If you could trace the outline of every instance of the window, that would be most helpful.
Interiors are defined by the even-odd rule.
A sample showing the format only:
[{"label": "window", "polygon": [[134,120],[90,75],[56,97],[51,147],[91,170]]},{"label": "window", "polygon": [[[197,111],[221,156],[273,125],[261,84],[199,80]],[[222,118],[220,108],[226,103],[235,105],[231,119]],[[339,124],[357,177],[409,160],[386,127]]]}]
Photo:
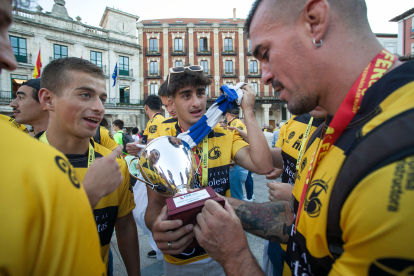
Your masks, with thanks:
[{"label": "window", "polygon": [[253,51],[251,49],[251,42],[249,38],[248,43],[248,52],[249,52]]},{"label": "window", "polygon": [[258,73],[258,65],[257,61],[250,61],[250,73]]},{"label": "window", "polygon": [[393,45],[389,45],[385,47],[390,53],[395,54],[396,54],[396,47]]},{"label": "window", "polygon": [[225,84],[229,85],[233,85],[233,83],[232,82],[228,82]]},{"label": "window", "polygon": [[152,38],[149,40],[150,46],[149,45],[150,50],[148,51],[153,52],[158,52],[157,41],[157,39],[153,38]]},{"label": "window", "polygon": [[252,84],[254,88],[256,96],[258,93],[258,83],[257,82],[253,82]]},{"label": "window", "polygon": [[233,51],[233,47],[232,38],[225,38],[225,52],[232,51]]},{"label": "window", "polygon": [[130,91],[130,87],[128,86],[120,86],[120,103],[128,103],[126,104],[130,103],[130,99],[129,97]]},{"label": "window", "polygon": [[101,69],[102,67],[102,53],[100,52],[91,51],[90,53],[91,57],[91,62],[96,65],[100,67]]},{"label": "window", "polygon": [[208,71],[208,61],[204,60],[200,62],[200,64],[203,68],[204,73],[206,73],[207,75]]},{"label": "window", "polygon": [[226,62],[225,60],[225,72],[226,74],[231,73],[233,73],[233,61],[231,61],[227,60]]},{"label": "window", "polygon": [[119,56],[119,75],[128,76],[129,76],[129,57]]},{"label": "window", "polygon": [[150,95],[158,95],[158,84],[151,84],[150,87]]},{"label": "window", "polygon": [[200,52],[203,51],[208,51],[208,43],[207,38],[200,38]]},{"label": "window", "polygon": [[27,63],[27,52],[26,39],[12,36],[9,37],[13,52],[17,61],[18,62]]},{"label": "window", "polygon": [[15,97],[17,95],[15,94],[22,84],[22,83],[27,81],[28,80],[28,76],[26,75],[15,75],[13,74],[9,77],[11,77],[11,98]]},{"label": "window", "polygon": [[179,61],[175,61],[175,67],[182,67],[183,66],[183,62],[181,60]]},{"label": "window", "polygon": [[55,44],[54,47],[54,59],[56,59],[68,57],[68,48],[67,46],[59,45]]},{"label": "window", "polygon": [[150,74],[153,75],[157,75],[158,73],[158,62],[150,62]]},{"label": "window", "polygon": [[183,40],[180,38],[176,38],[174,41],[174,51],[183,51]]},{"label": "window", "polygon": [[205,93],[207,97],[209,94],[209,86],[206,86]]}]

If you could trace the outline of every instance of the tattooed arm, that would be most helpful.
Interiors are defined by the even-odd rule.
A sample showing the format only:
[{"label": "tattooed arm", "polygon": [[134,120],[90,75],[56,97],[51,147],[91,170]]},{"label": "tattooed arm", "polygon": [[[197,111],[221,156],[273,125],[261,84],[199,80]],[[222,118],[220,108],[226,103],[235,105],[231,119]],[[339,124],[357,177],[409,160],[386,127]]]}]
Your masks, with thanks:
[{"label": "tattooed arm", "polygon": [[241,222],[244,230],[250,233],[270,241],[278,243],[287,243],[288,241],[294,219],[293,195],[290,201],[284,201],[260,203],[251,203],[235,199],[236,198],[226,198],[235,211]]}]

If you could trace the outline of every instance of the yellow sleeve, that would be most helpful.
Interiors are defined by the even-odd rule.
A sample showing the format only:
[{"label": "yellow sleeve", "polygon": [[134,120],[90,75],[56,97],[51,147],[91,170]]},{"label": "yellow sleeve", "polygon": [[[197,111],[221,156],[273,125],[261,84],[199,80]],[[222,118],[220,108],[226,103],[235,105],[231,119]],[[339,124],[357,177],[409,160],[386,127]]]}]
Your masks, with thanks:
[{"label": "yellow sleeve", "polygon": [[280,129],[279,136],[277,141],[275,145],[275,147],[281,147],[279,148],[283,147],[284,142],[284,138],[286,131],[286,129],[289,122],[290,124],[291,119],[289,119],[285,124],[284,123]]},{"label": "yellow sleeve", "polygon": [[101,145],[108,149],[112,151],[118,146],[109,130],[101,126],[100,129]]},{"label": "yellow sleeve", "polygon": [[157,118],[153,118],[155,119],[151,119],[147,124],[147,126],[144,133],[144,136],[147,135],[147,140],[151,140],[160,137],[159,133],[159,129],[162,121],[161,121]]},{"label": "yellow sleeve", "polygon": [[130,182],[130,177],[125,160],[122,157],[118,156],[117,160],[120,166],[120,169],[122,173],[123,177],[123,181],[121,185],[118,189],[119,202],[118,217],[122,217],[128,214],[134,209],[136,205],[135,205],[133,193],[132,186]]},{"label": "yellow sleeve", "polygon": [[99,239],[91,207],[85,191],[75,175],[74,170],[67,158],[53,148],[38,141],[11,127],[6,128],[0,124],[2,130],[8,130],[0,134],[0,141],[4,146],[0,152],[0,160],[7,160],[8,165],[0,166],[0,216],[3,222],[0,226],[0,274],[15,275],[51,276],[56,275],[94,275],[99,276],[106,275],[106,268],[101,256]]},{"label": "yellow sleeve", "polygon": [[237,133],[239,132],[233,132],[235,133],[228,132],[232,134],[233,134],[233,142],[232,146],[231,159],[234,160],[234,158],[238,151],[242,148],[249,145],[248,143],[244,141],[242,137]]},{"label": "yellow sleeve", "polygon": [[165,124],[164,127],[161,123],[158,133],[158,137],[167,136],[175,136],[175,125],[173,124]]},{"label": "yellow sleeve", "polygon": [[26,133],[28,133],[29,132],[25,125],[17,123],[14,118],[12,118],[6,115],[0,114],[0,120],[8,121],[10,124],[12,126]]},{"label": "yellow sleeve", "polygon": [[414,206],[414,155],[401,161],[396,162],[373,172],[358,184],[346,201],[341,212],[341,226],[345,243],[344,252],[334,265],[329,275],[407,275],[414,271],[414,241],[413,237],[414,221],[412,217]]}]

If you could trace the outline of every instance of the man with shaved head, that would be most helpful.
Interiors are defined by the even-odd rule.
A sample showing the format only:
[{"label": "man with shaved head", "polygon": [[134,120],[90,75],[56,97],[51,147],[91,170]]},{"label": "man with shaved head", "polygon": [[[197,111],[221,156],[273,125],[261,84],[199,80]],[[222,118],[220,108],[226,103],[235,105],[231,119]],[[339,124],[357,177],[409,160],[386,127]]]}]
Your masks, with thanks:
[{"label": "man with shaved head", "polygon": [[[243,229],[251,233],[274,242],[288,244],[286,263],[290,266],[292,275],[394,275],[411,273],[414,266],[414,241],[411,236],[414,225],[411,215],[414,205],[414,143],[412,138],[414,134],[414,62],[401,63],[397,58],[382,47],[372,32],[368,22],[365,0],[255,0],[245,24],[245,31],[250,39],[254,55],[262,64],[262,79],[265,84],[271,84],[276,91],[281,91],[280,98],[286,102],[290,112],[296,115],[303,114],[319,107],[329,112],[328,118],[304,143],[304,152],[295,177],[295,184],[291,201],[281,201],[259,204],[243,202],[229,197],[224,209],[213,201],[207,201],[194,229],[197,240],[210,256],[224,267],[226,275],[263,275],[249,249]],[[273,162],[278,160],[274,155]]]}]

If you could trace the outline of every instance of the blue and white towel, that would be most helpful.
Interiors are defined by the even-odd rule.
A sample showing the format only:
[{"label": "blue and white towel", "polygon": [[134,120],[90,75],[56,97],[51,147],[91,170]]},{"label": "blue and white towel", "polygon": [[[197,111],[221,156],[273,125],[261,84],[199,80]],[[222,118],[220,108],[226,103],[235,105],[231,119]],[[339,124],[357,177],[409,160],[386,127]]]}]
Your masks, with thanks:
[{"label": "blue and white towel", "polygon": [[177,137],[188,143],[191,149],[192,148],[200,143],[211,131],[219,122],[223,118],[223,114],[227,112],[229,109],[233,109],[238,107],[241,103],[243,96],[243,92],[241,88],[246,83],[240,82],[234,86],[230,85],[225,85],[220,88],[223,94],[219,97],[207,111],[205,115],[194,125],[187,131],[178,135]]}]

